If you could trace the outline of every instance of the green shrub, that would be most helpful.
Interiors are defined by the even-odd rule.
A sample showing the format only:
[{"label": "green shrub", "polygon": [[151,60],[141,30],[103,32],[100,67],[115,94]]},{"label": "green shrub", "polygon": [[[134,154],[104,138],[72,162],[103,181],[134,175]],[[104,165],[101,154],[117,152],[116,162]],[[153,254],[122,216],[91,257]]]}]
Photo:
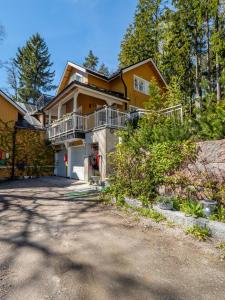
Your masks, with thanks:
[{"label": "green shrub", "polygon": [[203,206],[202,204],[196,201],[193,201],[187,200],[180,204],[180,210],[186,214],[188,216],[192,216],[196,218],[200,217],[204,217],[204,213]]},{"label": "green shrub", "polygon": [[210,216],[210,220],[213,220],[223,222],[225,223],[225,209],[224,207],[220,205],[215,212],[215,213]]},{"label": "green shrub", "polygon": [[158,223],[162,221],[165,221],[166,219],[163,215],[151,209],[143,208],[136,208],[135,210],[139,213],[140,213],[141,216],[149,218],[153,220]]},{"label": "green shrub", "polygon": [[201,241],[205,241],[207,238],[211,236],[210,231],[207,227],[203,228],[197,225],[195,225],[195,226],[187,228],[185,231],[186,233],[191,235]]}]

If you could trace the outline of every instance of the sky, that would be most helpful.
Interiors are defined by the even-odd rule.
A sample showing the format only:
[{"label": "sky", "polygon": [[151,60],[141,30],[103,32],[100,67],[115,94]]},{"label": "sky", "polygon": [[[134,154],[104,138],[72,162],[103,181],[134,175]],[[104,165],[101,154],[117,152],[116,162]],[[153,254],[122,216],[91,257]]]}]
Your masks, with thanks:
[{"label": "sky", "polygon": [[[18,47],[22,47],[30,36],[38,31],[45,40],[51,55],[51,59],[54,64],[53,67],[56,73],[54,84],[58,85],[67,61],[73,61],[81,65],[90,49],[99,57],[100,61],[105,63],[109,67],[110,71],[116,70],[118,65],[118,55],[121,41],[128,25],[132,22],[137,0],[8,0],[4,0],[1,6],[0,15],[0,23],[4,26],[6,34],[4,41],[0,45],[0,60],[6,61],[15,56]],[[5,70],[1,67],[0,72],[0,88],[7,89],[7,75]]]}]

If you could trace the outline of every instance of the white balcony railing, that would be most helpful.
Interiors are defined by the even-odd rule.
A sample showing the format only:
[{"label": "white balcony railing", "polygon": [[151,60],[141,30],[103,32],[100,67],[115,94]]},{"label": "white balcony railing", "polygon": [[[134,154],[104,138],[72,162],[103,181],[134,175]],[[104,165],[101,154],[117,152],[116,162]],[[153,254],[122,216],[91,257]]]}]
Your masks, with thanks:
[{"label": "white balcony railing", "polygon": [[[62,138],[67,139],[71,135],[77,132],[84,133],[94,129],[98,129],[106,126],[112,128],[124,128],[126,125],[126,121],[135,117],[141,117],[145,114],[149,113],[151,111],[141,109],[137,109],[137,110],[130,113],[126,113],[109,107],[105,107],[88,115],[80,115],[76,113],[71,113],[56,121],[47,128],[49,140],[60,139]],[[182,123],[183,119],[183,114],[182,105],[177,105],[163,110],[159,111],[159,113],[172,117],[179,119]]]},{"label": "white balcony railing", "polygon": [[48,128],[48,137],[50,140],[64,136],[68,135],[75,132],[85,132],[107,126],[115,128],[121,128],[125,127],[126,120],[128,119],[128,114],[108,107],[102,109],[88,115],[81,115],[74,113],[72,113],[56,121],[50,126]]}]

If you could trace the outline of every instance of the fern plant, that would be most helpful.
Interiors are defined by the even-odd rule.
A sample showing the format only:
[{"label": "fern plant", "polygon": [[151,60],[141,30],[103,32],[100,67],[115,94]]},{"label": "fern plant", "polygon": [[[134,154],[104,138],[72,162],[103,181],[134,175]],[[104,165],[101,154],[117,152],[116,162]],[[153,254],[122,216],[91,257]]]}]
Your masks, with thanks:
[{"label": "fern plant", "polygon": [[203,206],[201,203],[194,201],[187,200],[180,205],[180,210],[186,214],[188,216],[192,216],[196,218],[203,217],[204,217],[204,213]]}]

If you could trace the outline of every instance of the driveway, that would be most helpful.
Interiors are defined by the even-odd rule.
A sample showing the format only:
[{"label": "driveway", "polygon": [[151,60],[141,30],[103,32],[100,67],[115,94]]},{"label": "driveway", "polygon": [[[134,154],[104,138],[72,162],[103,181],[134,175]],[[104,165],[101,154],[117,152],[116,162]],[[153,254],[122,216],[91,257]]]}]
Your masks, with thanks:
[{"label": "driveway", "polygon": [[218,259],[214,252],[202,244],[180,234],[172,234],[154,226],[147,228],[137,224],[128,216],[98,202],[95,194],[88,194],[82,193],[82,197],[76,192],[86,190],[87,185],[62,178],[42,178],[0,184],[0,299],[40,300],[44,299],[77,300],[146,299],[215,299],[220,300],[225,299],[225,264]]}]

